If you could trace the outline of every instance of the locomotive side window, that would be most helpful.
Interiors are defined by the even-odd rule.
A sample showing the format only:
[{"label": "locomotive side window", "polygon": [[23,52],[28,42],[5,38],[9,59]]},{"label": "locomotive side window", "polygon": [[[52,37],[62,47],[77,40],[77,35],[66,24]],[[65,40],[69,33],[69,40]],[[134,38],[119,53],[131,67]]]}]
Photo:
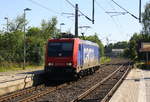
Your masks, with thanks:
[{"label": "locomotive side window", "polygon": [[73,42],[49,42],[48,45],[48,56],[51,57],[61,57],[61,56],[65,57],[72,56],[73,52]]}]

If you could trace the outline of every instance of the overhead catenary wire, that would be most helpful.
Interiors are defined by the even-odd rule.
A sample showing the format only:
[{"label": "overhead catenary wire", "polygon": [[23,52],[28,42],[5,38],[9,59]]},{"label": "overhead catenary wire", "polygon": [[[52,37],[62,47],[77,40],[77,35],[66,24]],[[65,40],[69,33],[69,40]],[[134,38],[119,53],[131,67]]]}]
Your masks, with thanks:
[{"label": "overhead catenary wire", "polygon": [[136,19],[140,19],[133,14],[131,13],[126,9],[124,8],[123,7],[113,0],[111,0],[112,2],[125,11],[129,14]]},{"label": "overhead catenary wire", "polygon": [[[100,9],[102,9],[104,11],[104,13],[106,13],[112,20],[115,26],[116,26],[116,28],[118,30],[119,33],[123,31],[120,31],[120,29],[119,30],[120,26],[119,26],[120,24],[118,24],[119,22],[117,21],[116,23],[115,19],[111,15],[109,15],[109,13],[107,13],[107,11],[105,10],[105,8],[103,8],[97,0],[95,0],[95,2]],[[117,22],[118,22],[118,23]],[[119,27],[119,28],[118,27]]]},{"label": "overhead catenary wire", "polygon": [[[87,19],[90,21],[94,21],[91,19],[81,11],[79,10],[78,9],[79,13],[80,13]],[[74,8],[76,7],[68,0],[64,0]]]},{"label": "overhead catenary wire", "polygon": [[[103,10],[104,12],[105,13],[110,17],[116,26],[119,27],[119,26],[116,22],[111,15],[109,15],[109,12],[108,14],[104,7],[103,8],[97,0],[95,0],[95,2],[99,8]],[[118,29],[118,31],[119,31],[119,30]]]},{"label": "overhead catenary wire", "polygon": [[42,8],[47,10],[56,14],[60,14],[60,13],[55,11],[55,10],[49,8],[36,1],[32,0],[27,0],[34,4],[41,7]]},{"label": "overhead catenary wire", "polygon": [[110,1],[111,0],[106,0],[106,1],[115,12],[117,10],[115,9]]},{"label": "overhead catenary wire", "polygon": [[120,12],[113,7],[112,3],[109,2],[112,0],[106,0],[109,5],[110,5],[113,10],[114,11],[106,12],[107,13],[113,14],[111,15],[112,17],[115,16],[124,15],[128,13],[126,12],[124,12],[120,11]]},{"label": "overhead catenary wire", "polygon": [[117,27],[118,25],[111,15],[109,15],[105,9],[106,8],[104,8],[99,4],[100,3],[96,1],[98,0],[95,0],[96,3],[98,7],[102,9],[104,12],[105,13],[110,17],[111,17],[111,18],[115,24]]}]

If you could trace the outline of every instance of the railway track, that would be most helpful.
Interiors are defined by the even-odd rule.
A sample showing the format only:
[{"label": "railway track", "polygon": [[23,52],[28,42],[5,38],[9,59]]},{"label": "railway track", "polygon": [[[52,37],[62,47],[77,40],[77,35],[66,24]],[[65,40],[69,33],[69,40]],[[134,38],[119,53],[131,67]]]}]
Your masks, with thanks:
[{"label": "railway track", "polygon": [[32,87],[25,89],[14,92],[7,95],[1,96],[0,98],[0,102],[29,102],[33,101],[42,96],[46,95],[46,94],[56,90],[60,88],[62,88],[68,85],[68,83],[64,83],[64,84],[54,86],[48,87],[44,85],[40,85],[36,87]]},{"label": "railway track", "polygon": [[6,95],[0,97],[0,102],[10,101],[15,98],[19,97],[23,95],[28,94],[32,92],[43,88],[45,86],[42,85],[40,85],[36,87],[32,87],[20,90]]},{"label": "railway track", "polygon": [[76,98],[69,102],[92,102],[90,101],[95,102],[107,102],[113,94],[115,91],[119,86],[128,73],[131,67],[129,66],[131,65],[125,66],[126,65],[121,65],[118,69],[111,74],[95,85],[93,86],[92,87],[81,94]]},{"label": "railway track", "polygon": [[41,91],[37,93],[25,98],[18,101],[19,102],[30,102],[35,100],[42,96],[43,96],[51,92],[60,88],[62,88],[66,86],[67,84],[66,83],[55,87],[49,87],[44,90]]},{"label": "railway track", "polygon": [[[107,76],[111,77],[113,76],[109,76],[113,73],[114,73],[113,75],[117,73],[118,72],[122,73],[123,74],[126,70],[127,68],[124,66],[119,66],[122,64],[115,64],[107,66],[104,68],[100,68],[100,70],[93,74],[94,75],[84,77],[80,80],[74,83],[69,86],[68,84],[68,86],[58,90],[52,92],[43,97],[42,97],[35,102],[39,102],[43,101],[54,102],[74,102],[78,101],[81,102],[79,101],[88,102],[92,102],[90,101],[82,100],[82,99],[82,98],[78,100],[78,98],[76,101],[76,98],[80,96],[85,90],[85,92],[96,84],[97,84],[97,82],[101,81],[105,79],[106,79]],[[111,85],[113,82],[110,85],[109,82],[107,86],[105,86],[103,84],[102,88],[102,92],[101,90],[102,94],[105,94],[111,89],[107,89],[112,87],[112,85]],[[112,78],[114,79],[117,81],[115,82],[119,81],[115,79],[117,79],[119,78]],[[117,74],[117,75],[121,75],[122,76],[121,74]],[[88,97],[84,97],[83,99],[85,98],[86,98]],[[105,96],[107,95],[102,95]],[[112,81],[111,79],[110,81]],[[115,85],[114,83],[113,85]],[[105,90],[105,93],[104,92]]]},{"label": "railway track", "polygon": [[[84,94],[85,96],[83,97],[81,92],[84,92],[84,90],[87,94],[86,90],[89,89],[93,90],[88,93],[90,93],[96,89],[91,89],[90,86],[94,86],[93,84],[99,80],[103,81],[104,83],[106,79],[109,79],[105,77],[107,76],[112,77],[110,76],[115,74],[115,73],[119,72],[124,72],[123,68],[122,67],[121,71],[119,69],[116,71],[117,66],[124,67],[117,64],[113,64],[113,65],[110,64],[100,68],[94,75],[84,77],[76,82],[71,82],[70,84],[66,83],[64,83],[59,85],[47,87],[43,86],[45,85],[36,86],[38,87],[33,87],[26,89],[15,92],[7,95],[3,96],[0,97],[0,102],[23,102],[40,101],[44,101],[61,102],[72,102],[81,101],[88,97],[89,94],[85,95],[85,92]],[[83,98],[79,98],[79,94],[80,94]],[[97,87],[94,88],[96,88],[102,84],[97,84]],[[59,98],[56,96],[60,96]],[[95,81],[95,82],[93,81],[94,79]],[[114,74],[110,74],[113,73],[114,73]],[[116,79],[115,77],[114,79]],[[83,87],[84,86],[86,87]],[[76,99],[77,98],[79,99]],[[73,99],[75,100],[72,100]]]}]

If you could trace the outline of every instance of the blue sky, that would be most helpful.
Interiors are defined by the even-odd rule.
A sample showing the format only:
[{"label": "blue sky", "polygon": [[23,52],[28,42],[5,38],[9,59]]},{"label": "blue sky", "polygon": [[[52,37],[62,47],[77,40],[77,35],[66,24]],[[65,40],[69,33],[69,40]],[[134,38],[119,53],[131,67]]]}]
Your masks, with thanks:
[{"label": "blue sky", "polygon": [[[58,20],[58,22],[57,27],[60,28],[60,23],[64,23],[66,24],[62,26],[62,31],[70,31],[74,34],[74,17],[67,17],[70,15],[66,15],[62,14],[62,12],[69,13],[74,13],[74,8],[73,8],[64,0],[1,0],[0,7],[0,13],[1,11],[0,18],[0,29],[4,29],[6,22],[7,21],[3,18],[8,16],[9,20],[15,19],[17,15],[21,15],[23,13],[23,9],[27,7],[32,9],[32,11],[28,12],[27,13],[27,18],[29,22],[28,26],[38,26],[39,28],[42,19],[48,20],[49,19],[54,16],[56,16]],[[110,0],[95,0],[99,3],[95,5],[95,23],[94,25],[84,17],[79,17],[79,26],[89,26],[92,28],[86,29],[82,29],[82,32],[85,32],[86,35],[92,35],[95,33],[97,33],[99,37],[105,45],[107,43],[106,38],[110,39],[109,40],[109,43],[113,42],[122,41],[127,41],[132,36],[134,32],[138,32],[142,29],[142,25],[134,18],[128,14],[124,15],[116,16],[111,17],[111,16],[105,13],[105,11],[121,12],[124,10],[122,10],[118,7]],[[122,6],[135,15],[138,16],[138,9],[139,11],[138,4],[139,6],[138,1],[140,0],[115,0],[116,2]],[[90,17],[91,17],[92,5],[92,0],[70,0],[73,4],[77,3],[79,4],[79,8],[82,12]],[[149,0],[142,0],[142,10],[144,9],[144,5],[149,2],[150,2]],[[42,7],[30,1],[35,1],[45,7],[45,8]],[[79,29],[79,33],[81,33],[81,29]]]}]

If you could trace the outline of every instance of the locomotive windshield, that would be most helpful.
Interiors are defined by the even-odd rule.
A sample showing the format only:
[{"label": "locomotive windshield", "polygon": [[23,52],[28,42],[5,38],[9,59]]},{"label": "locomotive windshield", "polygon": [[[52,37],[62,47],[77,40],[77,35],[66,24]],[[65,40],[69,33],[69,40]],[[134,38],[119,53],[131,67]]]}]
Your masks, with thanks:
[{"label": "locomotive windshield", "polygon": [[48,56],[51,57],[65,57],[72,56],[73,52],[73,42],[49,42],[48,45]]}]

